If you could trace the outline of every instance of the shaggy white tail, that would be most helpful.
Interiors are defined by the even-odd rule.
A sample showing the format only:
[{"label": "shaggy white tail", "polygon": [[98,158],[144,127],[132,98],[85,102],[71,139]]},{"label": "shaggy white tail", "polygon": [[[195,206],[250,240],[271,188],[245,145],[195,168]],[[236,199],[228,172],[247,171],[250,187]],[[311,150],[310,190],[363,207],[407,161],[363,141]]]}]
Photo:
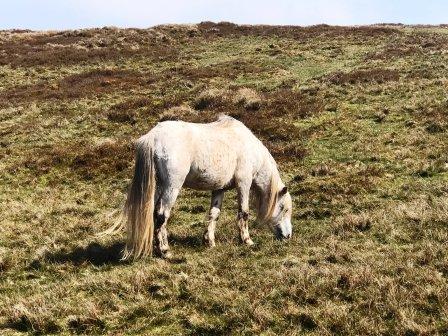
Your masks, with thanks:
[{"label": "shaggy white tail", "polygon": [[124,211],[127,217],[127,239],[126,248],[124,252],[123,259],[144,257],[152,254],[154,227],[154,199],[156,187],[155,169],[154,165],[152,145],[148,139],[140,139],[137,144],[134,175],[127,199]]},{"label": "shaggy white tail", "polygon": [[[119,233],[124,227],[124,217],[122,211],[120,211],[120,213],[119,217],[111,227],[101,232],[96,235],[98,237],[102,237]],[[109,214],[108,217],[110,218],[116,214],[118,210],[115,210]]]}]

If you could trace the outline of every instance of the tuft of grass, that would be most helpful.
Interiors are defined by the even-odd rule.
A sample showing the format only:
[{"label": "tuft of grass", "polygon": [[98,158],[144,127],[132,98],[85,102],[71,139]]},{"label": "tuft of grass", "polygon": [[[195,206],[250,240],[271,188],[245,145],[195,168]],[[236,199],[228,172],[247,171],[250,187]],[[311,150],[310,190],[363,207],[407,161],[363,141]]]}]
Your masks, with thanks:
[{"label": "tuft of grass", "polygon": [[336,234],[347,232],[355,231],[364,232],[370,230],[372,226],[372,218],[366,212],[361,214],[348,214],[343,217],[338,219],[333,225],[334,230]]},{"label": "tuft of grass", "polygon": [[180,105],[182,106],[178,106],[172,107],[162,112],[160,116],[160,121],[171,120],[180,120],[189,121],[190,118],[198,116],[198,112],[193,109],[188,105]]},{"label": "tuft of grass", "polygon": [[252,89],[248,88],[240,88],[236,93],[234,97],[234,102],[239,105],[241,105],[247,110],[256,110],[260,109],[261,101],[262,101],[261,97],[257,94],[257,92]]},{"label": "tuft of grass", "polygon": [[11,308],[5,314],[9,316],[5,326],[24,332],[31,332],[37,334],[53,334],[61,331],[61,326],[57,324],[54,318],[52,317],[51,312],[47,307],[41,305],[41,302],[31,303],[32,304],[18,303]]},{"label": "tuft of grass", "polygon": [[199,94],[199,95],[194,102],[194,107],[199,110],[203,110],[207,108],[212,108],[224,104],[230,100],[230,92],[226,90],[222,89],[207,89]]}]

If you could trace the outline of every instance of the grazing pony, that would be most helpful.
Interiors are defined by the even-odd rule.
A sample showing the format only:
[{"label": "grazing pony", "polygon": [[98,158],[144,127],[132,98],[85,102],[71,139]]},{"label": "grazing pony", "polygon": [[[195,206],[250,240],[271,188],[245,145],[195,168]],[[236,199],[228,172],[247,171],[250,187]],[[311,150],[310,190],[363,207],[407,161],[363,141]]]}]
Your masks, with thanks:
[{"label": "grazing pony", "polygon": [[236,188],[238,197],[238,225],[241,241],[248,245],[253,245],[248,229],[249,193],[253,191],[258,218],[267,223],[279,239],[291,238],[292,230],[291,220],[292,206],[291,196],[280,178],[276,163],[267,149],[244,124],[228,116],[221,116],[217,121],[206,124],[200,124],[177,121],[167,121],[159,123],[147,134],[138,139],[136,148],[135,171],[125,207],[127,218],[127,243],[123,258],[138,258],[152,254],[154,237],[156,242],[155,251],[163,257],[169,256],[169,249],[166,226],[172,208],[180,191],[183,186],[194,189],[212,191],[211,204],[207,219],[208,226],[203,238],[208,246],[215,246],[215,229],[222,203],[225,190]]}]

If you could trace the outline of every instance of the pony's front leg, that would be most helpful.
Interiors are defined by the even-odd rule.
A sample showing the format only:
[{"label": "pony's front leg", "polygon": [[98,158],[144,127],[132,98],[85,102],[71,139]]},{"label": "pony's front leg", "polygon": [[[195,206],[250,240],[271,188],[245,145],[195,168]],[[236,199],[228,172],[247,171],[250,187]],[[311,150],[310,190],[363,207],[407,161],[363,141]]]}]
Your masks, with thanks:
[{"label": "pony's front leg", "polygon": [[238,215],[238,225],[242,242],[249,246],[254,244],[250,237],[248,227],[249,205],[249,198],[250,184],[248,188],[237,188],[239,208]]},{"label": "pony's front leg", "polygon": [[212,192],[211,204],[207,220],[208,224],[207,230],[204,234],[204,243],[210,247],[215,247],[215,234],[216,222],[219,216],[221,209],[224,194],[224,190],[216,190]]}]

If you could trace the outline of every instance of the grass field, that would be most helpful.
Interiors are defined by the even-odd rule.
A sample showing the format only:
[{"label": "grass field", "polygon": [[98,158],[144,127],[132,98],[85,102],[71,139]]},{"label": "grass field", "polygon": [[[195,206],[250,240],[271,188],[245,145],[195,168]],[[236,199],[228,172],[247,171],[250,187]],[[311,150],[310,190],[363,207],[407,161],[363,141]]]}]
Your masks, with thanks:
[{"label": "grass field", "polygon": [[[144,30],[108,28],[60,32],[0,31],[0,334],[86,334],[297,335],[448,335],[448,27],[387,25],[359,27],[315,26],[311,27],[239,26],[228,23],[204,23],[188,26],[162,26]],[[251,220],[252,248],[241,245],[237,237],[235,193],[227,192],[217,231],[217,248],[207,250],[201,241],[210,193],[182,190],[168,227],[173,260],[151,259],[128,262],[119,261],[125,236],[99,237],[95,235],[113,224],[119,217],[133,169],[133,141],[161,120],[178,119],[208,123],[221,113],[226,113],[244,122],[270,149],[293,196],[293,240],[283,244],[274,240],[268,229]]]}]

